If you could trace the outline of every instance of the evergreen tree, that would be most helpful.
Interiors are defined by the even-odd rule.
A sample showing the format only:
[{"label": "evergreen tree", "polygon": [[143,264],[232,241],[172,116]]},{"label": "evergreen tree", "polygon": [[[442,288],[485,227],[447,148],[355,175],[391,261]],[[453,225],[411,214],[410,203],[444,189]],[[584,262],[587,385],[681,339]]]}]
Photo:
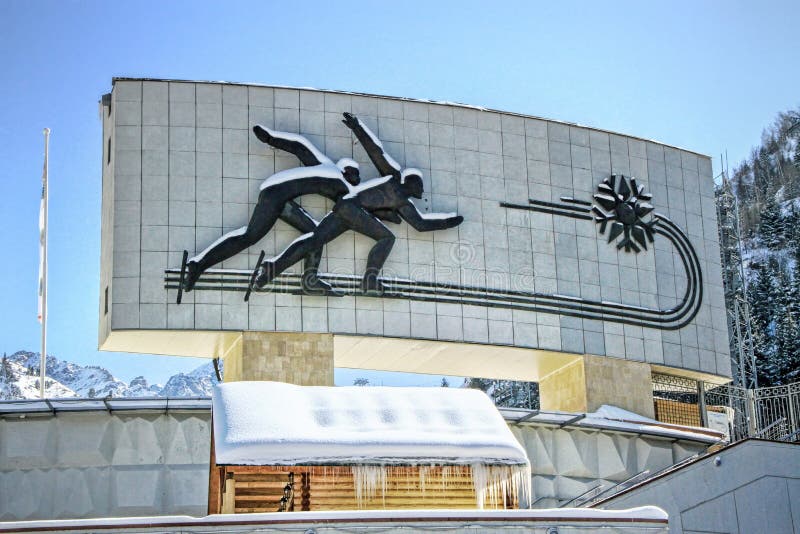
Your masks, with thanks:
[{"label": "evergreen tree", "polygon": [[793,202],[787,214],[784,219],[784,236],[786,245],[795,251],[800,241],[800,211],[798,211],[795,203]]},{"label": "evergreen tree", "polygon": [[751,315],[751,319],[763,329],[769,329],[775,314],[775,297],[777,293],[776,285],[770,269],[765,265],[760,263],[754,265],[755,275],[755,282],[749,286],[749,300]]},{"label": "evergreen tree", "polygon": [[497,380],[477,378],[466,378],[464,382],[464,387],[483,390],[493,400],[496,405],[506,407],[513,407],[531,409],[539,409],[539,394],[538,383],[506,380]]},{"label": "evergreen tree", "polygon": [[13,370],[11,366],[11,362],[9,362],[5,353],[0,361],[0,400],[8,400],[17,399],[22,397],[22,393],[16,383]]},{"label": "evergreen tree", "polygon": [[761,215],[760,231],[762,243],[770,249],[775,250],[782,246],[784,238],[784,222],[780,207],[776,200],[774,195],[768,195],[766,204]]},{"label": "evergreen tree", "polygon": [[750,307],[754,349],[759,386],[772,385],[773,377],[771,370],[771,363],[774,352],[774,321],[776,305],[775,298],[777,291],[775,281],[769,268],[763,264],[758,264],[754,266],[756,272],[755,283],[750,285],[748,298]]},{"label": "evergreen tree", "polygon": [[794,281],[781,269],[778,275],[777,287],[782,289],[776,296],[774,349],[772,355],[765,368],[764,372],[769,375],[771,384],[781,384],[789,362],[793,361],[798,348],[797,334],[798,334],[795,296],[794,292],[795,286]]}]

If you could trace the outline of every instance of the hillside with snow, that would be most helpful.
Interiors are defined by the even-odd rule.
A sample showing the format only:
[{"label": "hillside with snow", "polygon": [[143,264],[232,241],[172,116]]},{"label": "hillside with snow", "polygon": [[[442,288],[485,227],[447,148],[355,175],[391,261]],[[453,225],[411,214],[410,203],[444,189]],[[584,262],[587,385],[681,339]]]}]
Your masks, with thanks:
[{"label": "hillside with snow", "polygon": [[[717,197],[721,223],[721,248],[727,307],[732,310],[734,300],[747,300],[759,386],[782,385],[800,380],[800,109],[779,114],[773,125],[763,131],[760,145],[754,148],[749,158],[735,167],[730,177],[718,188]],[[742,261],[746,285],[737,278],[739,256]],[[738,348],[732,346],[732,353],[737,354]],[[735,197],[735,208],[730,200],[731,196]]]},{"label": "hillside with snow", "polygon": [[[149,384],[145,377],[139,376],[127,383],[115,377],[105,368],[98,366],[84,366],[60,359],[50,355],[47,359],[45,389],[47,398],[128,397],[197,397],[210,396],[213,384],[217,381],[212,362],[201,366],[189,373],[181,373],[171,376],[165,385]],[[39,398],[39,372],[40,356],[38,352],[19,351],[13,354],[4,356],[0,364],[0,400]]]}]

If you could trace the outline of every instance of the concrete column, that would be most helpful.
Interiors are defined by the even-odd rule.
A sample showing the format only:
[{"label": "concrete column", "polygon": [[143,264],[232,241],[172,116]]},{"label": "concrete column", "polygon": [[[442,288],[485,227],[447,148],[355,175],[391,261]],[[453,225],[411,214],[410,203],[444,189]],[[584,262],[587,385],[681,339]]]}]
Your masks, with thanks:
[{"label": "concrete column", "polygon": [[333,386],[334,376],[333,339],[332,334],[266,332],[244,331],[239,346],[232,348],[224,360],[224,381],[262,380],[277,381],[301,385],[314,385]]},{"label": "concrete column", "polygon": [[615,358],[590,355],[584,355],[581,359],[556,370],[539,381],[541,409],[581,413],[595,411],[604,404],[613,405],[635,413],[649,417],[654,417],[651,370],[649,364]]}]

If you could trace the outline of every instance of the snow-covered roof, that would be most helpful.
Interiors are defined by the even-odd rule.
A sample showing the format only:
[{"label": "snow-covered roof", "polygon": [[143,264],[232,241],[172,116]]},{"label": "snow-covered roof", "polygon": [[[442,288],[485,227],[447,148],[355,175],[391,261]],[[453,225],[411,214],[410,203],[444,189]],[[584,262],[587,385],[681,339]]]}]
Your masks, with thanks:
[{"label": "snow-covered roof", "polygon": [[725,438],[723,434],[711,428],[685,426],[665,423],[634,413],[612,405],[603,405],[596,411],[583,414],[564,412],[542,412],[509,408],[501,408],[501,412],[507,421],[512,422],[532,424],[547,423],[562,426],[567,425],[575,427],[583,427],[630,432],[710,443],[715,443]]},{"label": "snow-covered roof", "polygon": [[209,398],[185,397],[172,398],[156,397],[131,397],[129,398],[75,398],[38,400],[32,399],[13,400],[0,402],[0,416],[38,414],[52,414],[72,412],[90,412],[94,411],[113,412],[138,411],[206,411],[211,407]]},{"label": "snow-covered roof", "polygon": [[237,465],[414,464],[500,464],[521,465],[529,463],[526,454],[487,395],[477,390],[449,388],[338,387],[305,387],[276,382],[245,381],[219,384],[213,392],[214,445],[217,463]]}]

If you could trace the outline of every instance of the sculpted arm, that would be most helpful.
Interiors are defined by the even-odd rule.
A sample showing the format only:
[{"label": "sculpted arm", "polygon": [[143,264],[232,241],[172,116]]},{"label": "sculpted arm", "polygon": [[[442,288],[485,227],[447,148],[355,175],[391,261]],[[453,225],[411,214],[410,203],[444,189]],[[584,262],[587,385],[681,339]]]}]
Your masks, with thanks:
[{"label": "sculpted arm", "polygon": [[457,226],[463,221],[463,217],[454,213],[442,213],[424,214],[420,213],[414,204],[409,201],[397,210],[403,219],[407,221],[412,227],[418,231],[431,231],[451,228]]},{"label": "sculpted arm", "polygon": [[394,176],[399,178],[401,169],[400,165],[390,156],[386,153],[382,144],[378,138],[360,119],[349,113],[345,112],[343,123],[351,129],[364,148],[374,165],[382,176]]},{"label": "sculpted arm", "polygon": [[287,132],[276,131],[261,125],[257,125],[252,128],[258,139],[274,148],[288,152],[294,155],[306,166],[315,166],[323,163],[332,164],[331,160],[315,147],[308,139],[301,135]]}]

